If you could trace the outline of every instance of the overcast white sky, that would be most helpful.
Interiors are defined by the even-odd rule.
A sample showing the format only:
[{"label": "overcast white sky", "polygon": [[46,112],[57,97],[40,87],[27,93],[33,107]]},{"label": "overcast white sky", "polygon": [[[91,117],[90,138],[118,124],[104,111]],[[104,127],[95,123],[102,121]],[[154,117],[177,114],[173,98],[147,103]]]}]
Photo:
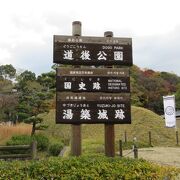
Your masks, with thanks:
[{"label": "overcast white sky", "polygon": [[71,35],[72,31],[72,22],[77,20],[82,22],[82,35],[87,36],[103,36],[104,32],[109,30],[114,32],[114,37],[132,37],[133,41],[133,63],[143,68],[150,68],[155,70],[173,72],[180,75],[180,0],[113,0],[109,1],[105,0],[24,0],[0,0],[0,65],[5,64],[11,64],[18,68],[30,70],[38,74],[50,71],[53,60],[53,35]]}]

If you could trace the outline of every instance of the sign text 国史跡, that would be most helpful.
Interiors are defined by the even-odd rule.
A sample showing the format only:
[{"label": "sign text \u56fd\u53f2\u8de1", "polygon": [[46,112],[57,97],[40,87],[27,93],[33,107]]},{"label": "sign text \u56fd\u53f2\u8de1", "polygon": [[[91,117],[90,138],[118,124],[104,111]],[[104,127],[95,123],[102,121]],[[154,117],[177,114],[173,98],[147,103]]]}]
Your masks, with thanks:
[{"label": "sign text \u56fd\u53f2\u8de1", "polygon": [[56,83],[56,87],[57,91],[61,91],[80,92],[110,92],[121,93],[123,92],[130,93],[130,82],[129,69],[125,68],[116,68],[112,69],[108,68],[58,68],[57,70]]}]

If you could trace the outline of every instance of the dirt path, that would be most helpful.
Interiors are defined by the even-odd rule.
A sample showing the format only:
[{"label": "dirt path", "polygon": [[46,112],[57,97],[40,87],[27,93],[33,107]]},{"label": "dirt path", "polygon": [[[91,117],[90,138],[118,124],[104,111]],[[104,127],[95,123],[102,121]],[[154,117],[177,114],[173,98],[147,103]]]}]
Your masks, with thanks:
[{"label": "dirt path", "polygon": [[[142,158],[159,164],[168,165],[179,167],[180,167],[180,148],[176,147],[155,147],[151,148],[145,148],[139,149],[138,154],[138,158]],[[133,153],[127,154],[131,151],[127,150],[125,151],[123,151],[123,156],[130,157],[134,158]]]}]

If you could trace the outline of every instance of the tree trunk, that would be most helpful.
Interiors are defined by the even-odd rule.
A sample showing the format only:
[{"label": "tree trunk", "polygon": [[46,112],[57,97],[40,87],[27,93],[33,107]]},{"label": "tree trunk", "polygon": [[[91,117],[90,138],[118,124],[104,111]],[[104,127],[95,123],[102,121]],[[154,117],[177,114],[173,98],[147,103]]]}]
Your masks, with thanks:
[{"label": "tree trunk", "polygon": [[31,135],[32,137],[35,133],[36,122],[33,122],[32,130]]}]

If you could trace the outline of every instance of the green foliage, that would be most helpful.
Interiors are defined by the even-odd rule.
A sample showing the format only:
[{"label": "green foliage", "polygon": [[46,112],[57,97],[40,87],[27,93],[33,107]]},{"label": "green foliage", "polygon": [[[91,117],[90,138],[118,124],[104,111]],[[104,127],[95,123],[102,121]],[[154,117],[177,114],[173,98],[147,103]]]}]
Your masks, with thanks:
[{"label": "green foliage", "polygon": [[54,143],[55,144],[51,144],[49,147],[49,155],[56,156],[58,156],[61,151],[62,150],[64,145],[62,144],[64,143]]},{"label": "green foliage", "polygon": [[42,134],[44,134],[48,136],[50,139],[52,143],[52,141],[54,142],[58,142],[59,140],[64,143],[62,144],[69,145],[71,134],[71,126],[69,125],[62,124],[60,125],[55,123],[55,112],[56,111],[52,110],[47,114],[45,113],[40,115],[44,120],[42,124],[44,124],[48,126],[49,127],[45,130],[47,131],[43,131]]},{"label": "green foliage", "polygon": [[[46,125],[41,125],[42,119],[37,116],[41,113],[48,112],[50,108],[50,104],[52,107],[52,99],[54,98],[55,88],[55,70],[48,73],[44,73],[36,78],[36,74],[32,72],[27,70],[18,75],[16,73],[16,69],[11,65],[2,65],[0,68],[0,121],[4,121],[8,120],[12,121],[16,123],[17,121],[22,122],[22,121],[27,122],[32,124],[32,136],[36,130],[42,130],[46,128]],[[16,83],[11,79],[16,77]]]},{"label": "green foliage", "polygon": [[141,106],[151,110],[159,114],[163,114],[164,110],[163,109],[163,102],[162,97],[169,94],[173,94],[175,93],[177,89],[176,85],[180,82],[180,77],[172,73],[162,72],[156,72],[150,69],[141,70],[140,68],[135,65],[131,67],[131,101],[133,105],[137,106]]},{"label": "green foliage", "polygon": [[171,91],[173,92],[176,91],[176,84],[180,83],[180,79],[176,74],[165,72],[161,72],[161,75],[159,75],[171,85],[169,86]]},{"label": "green foliage", "polygon": [[18,116],[18,120],[19,122],[23,121],[23,120],[28,118],[30,116],[26,113],[22,112],[18,112],[17,114]]},{"label": "green foliage", "polygon": [[37,161],[21,162],[17,161],[11,162],[0,161],[0,179],[34,179],[38,180],[43,179],[65,179],[69,180],[90,179],[96,179],[100,180],[109,179],[152,179],[156,180],[163,179],[173,179],[179,174],[180,170],[176,168],[159,166],[148,162],[144,160],[138,160],[121,158],[109,158],[102,156],[98,156],[94,157],[90,156],[84,156],[77,158],[78,157],[70,158],[53,158]]},{"label": "green foliage", "polygon": [[137,83],[135,79],[132,77],[130,78],[131,92],[131,103],[135,106],[142,106],[146,103],[147,99],[144,97],[144,93],[142,92],[144,92],[144,88],[142,86],[141,90]]},{"label": "green foliage", "polygon": [[36,80],[36,76],[35,73],[34,73],[30,71],[27,70],[25,71],[18,76],[17,76],[16,80],[17,78],[18,83],[17,84],[17,88],[19,91],[23,91],[27,85],[27,82],[31,81],[35,81]]},{"label": "green foliage", "polygon": [[33,136],[32,139],[37,141],[37,144],[38,150],[43,151],[47,150],[49,145],[49,141],[48,137],[45,136],[41,134],[37,134]]},{"label": "green foliage", "polygon": [[49,91],[50,89],[54,89],[55,87],[56,73],[55,71],[51,71],[47,73],[43,73],[37,77],[37,81],[42,85],[45,90]]},{"label": "green foliage", "polygon": [[175,95],[176,103],[176,108],[179,109],[180,109],[180,82],[177,86],[177,90]]},{"label": "green foliage", "polygon": [[4,93],[3,94],[12,92],[13,85],[11,81],[9,80],[4,79],[0,79],[0,93]]},{"label": "green foliage", "polygon": [[[26,135],[18,135],[14,136],[9,140],[6,142],[6,145],[10,146],[13,145],[30,145],[32,142],[32,138],[30,136]],[[23,153],[27,153],[27,150],[10,150],[12,151],[7,152],[9,151],[4,152],[7,154],[14,154],[12,153],[16,154],[21,153],[19,154]]]},{"label": "green foliage", "polygon": [[16,94],[0,94],[0,116],[2,119],[0,120],[7,121],[15,121],[16,119],[16,112],[15,110],[18,104],[18,95]]},{"label": "green foliage", "polygon": [[8,141],[5,143],[8,145],[28,145],[32,143],[32,139],[31,136],[27,135],[15,135],[17,136],[12,136],[12,138]]},{"label": "green foliage", "polygon": [[[13,84],[10,79],[0,78],[0,121],[14,121],[16,118],[16,114],[15,110],[17,106],[18,102],[18,94],[16,93],[12,93],[13,88]],[[4,74],[3,77],[5,76]],[[0,76],[1,78],[1,74]]]},{"label": "green foliage", "polygon": [[0,68],[0,77],[3,77],[5,79],[10,78],[14,78],[16,73],[16,69],[10,64],[8,65],[1,65]]},{"label": "green foliage", "polygon": [[[43,120],[43,119],[37,116],[41,113],[48,112],[49,110],[50,104],[48,101],[49,97],[49,93],[43,91],[43,88],[38,82],[34,81],[28,81],[24,87],[19,99],[19,105],[17,109],[18,111],[18,115],[20,115],[20,119],[18,120],[22,121],[22,119],[25,123],[29,123],[32,124],[32,133],[30,134],[34,135],[36,130],[42,130],[46,128],[43,124],[43,127],[41,124]],[[24,116],[24,120],[23,118]]]},{"label": "green foliage", "polygon": [[49,144],[49,140],[46,136],[39,134],[33,136],[25,135],[20,135],[12,136],[12,137],[9,141],[8,140],[6,144],[9,145],[28,145],[32,143],[32,141],[35,141],[33,140],[37,141],[37,147],[39,151],[44,151],[48,149]]}]

